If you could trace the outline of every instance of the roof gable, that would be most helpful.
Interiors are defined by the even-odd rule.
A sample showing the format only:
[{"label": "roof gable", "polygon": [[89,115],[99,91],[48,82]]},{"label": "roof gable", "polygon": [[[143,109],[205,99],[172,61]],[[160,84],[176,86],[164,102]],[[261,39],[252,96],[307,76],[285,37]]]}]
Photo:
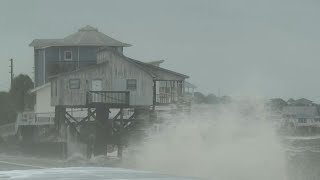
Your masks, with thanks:
[{"label": "roof gable", "polygon": [[[159,71],[160,71],[167,74],[177,76],[181,79],[185,79],[189,77],[188,76],[172,71],[162,68],[154,66],[150,64],[141,62],[142,61],[135,60],[127,57],[115,50],[109,48],[106,48],[102,49],[98,52],[100,53],[107,50],[112,52],[116,55],[121,57],[123,61],[124,60],[127,61],[135,66],[139,68],[143,71],[150,75],[153,79],[158,80],[173,80],[171,79],[160,79],[160,78],[156,72]],[[61,73],[54,76],[51,76],[50,79],[65,75],[79,72],[80,71],[85,71],[90,69],[99,67],[107,62],[105,61],[94,65],[92,65],[84,68],[69,72]],[[174,79],[177,80],[179,79]]]},{"label": "roof gable", "polygon": [[176,72],[163,68],[155,66],[152,64],[143,62],[127,57],[121,53],[113,49],[106,47],[104,48],[100,48],[98,52],[99,53],[106,51],[110,51],[117,55],[134,64],[139,67],[146,72],[151,75],[154,79],[159,80],[165,80],[160,78],[156,72],[159,71],[168,74],[180,77],[181,79],[185,79],[189,78],[189,76]]}]

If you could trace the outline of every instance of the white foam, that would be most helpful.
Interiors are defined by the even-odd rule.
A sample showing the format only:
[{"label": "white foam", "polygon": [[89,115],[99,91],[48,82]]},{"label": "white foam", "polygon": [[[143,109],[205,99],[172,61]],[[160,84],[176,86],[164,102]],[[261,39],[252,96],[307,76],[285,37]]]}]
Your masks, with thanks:
[{"label": "white foam", "polygon": [[208,179],[231,180],[283,180],[286,178],[285,157],[285,150],[282,146],[277,136],[269,119],[270,115],[263,107],[263,103],[257,102],[248,102],[246,103],[207,107],[203,112],[200,108],[189,116],[185,115],[173,116],[156,129],[161,129],[157,132],[153,130],[147,134],[150,135],[144,143],[135,148],[139,153],[135,155],[135,159],[138,168],[166,173],[204,178]]},{"label": "white foam", "polygon": [[1,171],[0,172],[0,177],[4,179],[12,179],[10,180],[17,179],[44,179],[48,180],[67,179],[80,179],[111,180],[122,180],[141,179],[176,180],[192,180],[189,178],[181,178],[170,176],[155,173],[146,171],[139,171],[117,168],[93,167],[73,167],[69,168],[52,168],[48,169],[28,170]]},{"label": "white foam", "polygon": [[285,136],[284,139],[293,140],[313,140],[320,139],[320,136]]}]

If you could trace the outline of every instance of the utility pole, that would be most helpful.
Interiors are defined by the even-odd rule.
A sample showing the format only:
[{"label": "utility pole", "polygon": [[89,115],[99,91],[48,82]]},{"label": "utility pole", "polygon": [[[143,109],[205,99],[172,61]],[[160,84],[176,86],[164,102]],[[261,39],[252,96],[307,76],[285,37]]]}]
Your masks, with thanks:
[{"label": "utility pole", "polygon": [[14,78],[13,69],[13,59],[12,58],[8,61],[10,61],[10,72],[9,72],[11,75],[10,87],[12,88],[13,76]]}]

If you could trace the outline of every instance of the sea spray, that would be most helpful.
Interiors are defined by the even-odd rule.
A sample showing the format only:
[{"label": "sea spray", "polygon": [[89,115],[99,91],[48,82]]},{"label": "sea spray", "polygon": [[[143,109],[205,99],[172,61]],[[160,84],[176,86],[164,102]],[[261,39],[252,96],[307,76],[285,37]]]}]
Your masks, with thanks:
[{"label": "sea spray", "polygon": [[285,154],[284,149],[279,141],[272,124],[269,118],[270,112],[266,111],[263,102],[251,101],[242,101],[225,105],[195,106],[190,115],[183,114],[168,116],[161,123],[156,125],[147,132],[147,136],[143,143],[131,148],[135,150],[135,154],[131,156],[137,168],[142,169],[177,175],[197,177],[205,179],[230,180],[282,180],[286,179],[286,175]]}]

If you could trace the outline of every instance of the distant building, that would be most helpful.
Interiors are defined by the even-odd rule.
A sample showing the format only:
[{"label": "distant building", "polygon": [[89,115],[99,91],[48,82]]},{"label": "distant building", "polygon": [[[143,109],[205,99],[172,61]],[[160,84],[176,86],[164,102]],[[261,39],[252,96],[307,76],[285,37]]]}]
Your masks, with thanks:
[{"label": "distant building", "polygon": [[284,100],[280,98],[272,98],[274,99],[270,99],[268,103],[267,101],[267,105],[272,109],[270,110],[277,111],[281,111],[283,107],[288,105],[288,103]]},{"label": "distant building", "polygon": [[194,85],[187,81],[186,80],[184,86],[186,94],[191,95],[189,96],[194,97],[195,89],[198,87]]},{"label": "distant building", "polygon": [[296,100],[295,100],[291,98],[288,100],[288,105],[295,106],[310,106],[314,105],[313,101],[303,98]]},{"label": "distant building", "polygon": [[292,106],[287,106],[283,107],[282,113],[285,120],[287,124],[291,124],[291,126],[297,127],[301,127],[320,126],[320,116],[318,108],[315,106],[294,106],[290,105]]},{"label": "distant building", "polygon": [[295,100],[291,98],[287,101],[288,105],[293,105],[295,102]]}]

